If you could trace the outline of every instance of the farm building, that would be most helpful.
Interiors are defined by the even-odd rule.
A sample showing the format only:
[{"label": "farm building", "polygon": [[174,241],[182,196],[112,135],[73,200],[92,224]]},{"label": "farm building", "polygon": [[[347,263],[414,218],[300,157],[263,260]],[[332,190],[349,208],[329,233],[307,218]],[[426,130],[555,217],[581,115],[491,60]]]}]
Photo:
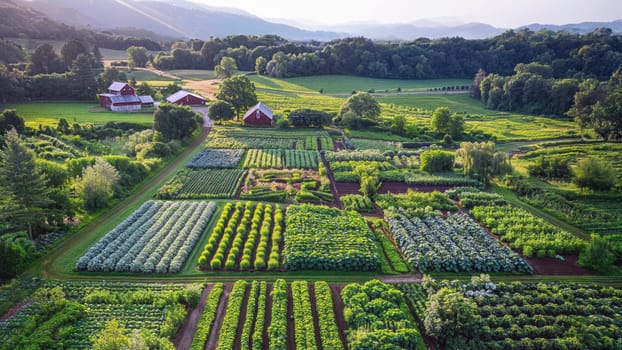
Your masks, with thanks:
[{"label": "farm building", "polygon": [[247,111],[243,119],[244,124],[249,125],[272,125],[274,121],[273,114],[272,110],[268,108],[265,104],[259,102],[259,103]]},{"label": "farm building", "polygon": [[98,95],[101,106],[112,111],[122,111],[122,112],[139,110],[143,107],[152,107],[154,104],[154,99],[150,96],[137,96],[133,87],[126,83],[120,82],[113,82],[108,88],[108,93],[103,93]]},{"label": "farm building", "polygon": [[206,99],[198,95],[184,90],[181,90],[166,98],[166,101],[172,104],[185,105],[205,105],[207,101]]}]

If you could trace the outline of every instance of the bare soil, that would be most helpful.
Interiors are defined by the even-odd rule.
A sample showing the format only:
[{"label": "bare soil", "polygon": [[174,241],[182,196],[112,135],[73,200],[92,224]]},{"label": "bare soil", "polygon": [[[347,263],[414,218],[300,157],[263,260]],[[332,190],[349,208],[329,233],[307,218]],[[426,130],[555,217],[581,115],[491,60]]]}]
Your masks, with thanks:
[{"label": "bare soil", "polygon": [[205,348],[207,350],[211,350],[216,348],[218,340],[218,336],[222,327],[226,307],[232,287],[232,283],[224,283],[223,295],[222,295],[216,312],[216,316],[207,342]]},{"label": "bare soil", "polygon": [[337,140],[333,140],[333,143],[335,151],[345,150],[346,148],[343,142],[344,141]]},{"label": "bare soil", "polygon": [[340,196],[344,195],[353,194],[357,194],[361,195],[363,194],[359,191],[360,189],[360,184],[356,183],[335,182],[335,185],[336,189]]},{"label": "bare soil", "polygon": [[330,286],[332,291],[333,309],[337,326],[341,340],[345,349],[347,349],[348,345],[345,332],[347,326],[345,320],[343,312],[344,308],[344,305],[340,295],[341,291],[346,284],[331,284]]},{"label": "bare soil", "polygon": [[545,257],[547,258],[525,258],[526,261],[533,267],[536,274],[549,275],[583,275],[590,274],[589,270],[583,268],[577,264],[578,256],[574,255],[566,255],[564,262],[555,258]]},{"label": "bare soil", "polygon": [[318,350],[323,350],[323,346],[321,340],[319,322],[319,317],[318,317],[316,301],[314,284],[309,282],[308,287],[308,291],[310,298],[310,304],[313,317],[313,321],[315,332],[315,337]]},{"label": "bare soil", "polygon": [[266,290],[267,295],[266,300],[266,305],[265,320],[263,334],[263,339],[262,350],[269,350],[269,346],[270,346],[269,342],[268,331],[267,333],[268,328],[271,323],[272,307],[272,299],[271,295],[272,289],[272,284],[268,284]]},{"label": "bare soil", "polygon": [[321,157],[321,161],[322,161],[327,171],[327,177],[329,178],[330,182],[331,191],[333,196],[336,207],[340,209],[344,209],[343,208],[342,204],[339,198],[339,193],[335,180],[333,173],[325,156],[323,153],[320,153]]},{"label": "bare soil", "polygon": [[206,287],[205,287],[202,293],[201,298],[197,306],[189,312],[187,316],[183,326],[179,330],[175,338],[174,345],[177,350],[187,350],[190,346],[194,337],[197,327],[198,321],[203,313],[206,303],[207,298],[213,287],[213,284],[210,284]]},{"label": "bare soil", "polygon": [[[241,337],[246,319],[248,315],[248,302],[250,291],[250,285],[247,285],[245,291],[241,306],[240,315],[238,322],[237,332],[236,337],[233,348],[235,350],[241,350]],[[254,314],[249,316],[254,318]],[[252,323],[251,326],[252,328]]]}]

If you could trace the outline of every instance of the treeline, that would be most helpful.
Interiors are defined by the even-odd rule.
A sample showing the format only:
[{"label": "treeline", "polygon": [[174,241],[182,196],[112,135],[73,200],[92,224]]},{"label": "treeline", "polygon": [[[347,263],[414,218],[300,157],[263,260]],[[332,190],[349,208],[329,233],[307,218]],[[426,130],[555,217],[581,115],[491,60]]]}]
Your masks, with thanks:
[{"label": "treeline", "polygon": [[602,80],[607,79],[622,62],[622,36],[613,34],[610,29],[600,29],[584,35],[547,31],[534,32],[527,29],[510,30],[498,36],[486,39],[468,40],[461,38],[446,38],[433,40],[422,38],[409,42],[381,42],[359,37],[335,40],[324,44],[317,42],[293,43],[276,36],[232,36],[224,38],[214,38],[206,41],[194,40],[173,47],[171,53],[160,53],[154,60],[154,65],[161,69],[212,69],[224,57],[234,58],[239,69],[245,71],[254,71],[276,77],[287,77],[326,74],[343,74],[382,78],[408,79],[469,78],[479,69],[504,76],[511,75],[516,64],[535,62],[551,66],[552,78],[578,78],[591,77]]}]

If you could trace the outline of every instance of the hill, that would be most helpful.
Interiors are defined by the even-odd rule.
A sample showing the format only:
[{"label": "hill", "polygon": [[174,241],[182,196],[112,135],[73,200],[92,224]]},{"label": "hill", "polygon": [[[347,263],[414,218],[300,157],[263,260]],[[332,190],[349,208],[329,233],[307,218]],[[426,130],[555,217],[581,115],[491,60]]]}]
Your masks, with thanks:
[{"label": "hill", "polygon": [[79,35],[79,31],[74,28],[67,25],[56,22],[39,11],[26,7],[20,5],[8,0],[0,0],[0,37],[17,37],[41,39],[64,39],[70,37],[74,37]]},{"label": "hill", "polygon": [[240,11],[208,7],[185,2],[171,4],[157,1],[136,1],[128,0],[124,1],[104,0],[59,0],[52,2],[43,0],[21,1],[20,3],[47,14],[54,20],[70,25],[95,29],[111,29],[130,26],[145,29],[166,36],[180,38],[207,38],[211,36],[219,37],[236,34],[256,35],[263,34],[275,34],[293,40],[329,40],[346,35],[333,32],[303,30],[292,26],[270,22]]}]

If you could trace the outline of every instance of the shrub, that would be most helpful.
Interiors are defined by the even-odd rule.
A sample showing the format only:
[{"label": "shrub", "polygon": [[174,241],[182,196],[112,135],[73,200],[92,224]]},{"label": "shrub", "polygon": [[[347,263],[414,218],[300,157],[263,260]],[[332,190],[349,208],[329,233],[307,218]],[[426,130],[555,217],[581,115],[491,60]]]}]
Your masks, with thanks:
[{"label": "shrub", "polygon": [[587,158],[579,161],[575,170],[575,175],[573,182],[580,188],[585,188],[597,191],[606,191],[612,188],[616,180],[614,171],[610,166],[595,158]]},{"label": "shrub", "polygon": [[449,152],[438,150],[428,150],[430,151],[425,151],[420,154],[420,170],[430,173],[447,171],[451,171],[453,167],[454,159],[454,155]]}]

